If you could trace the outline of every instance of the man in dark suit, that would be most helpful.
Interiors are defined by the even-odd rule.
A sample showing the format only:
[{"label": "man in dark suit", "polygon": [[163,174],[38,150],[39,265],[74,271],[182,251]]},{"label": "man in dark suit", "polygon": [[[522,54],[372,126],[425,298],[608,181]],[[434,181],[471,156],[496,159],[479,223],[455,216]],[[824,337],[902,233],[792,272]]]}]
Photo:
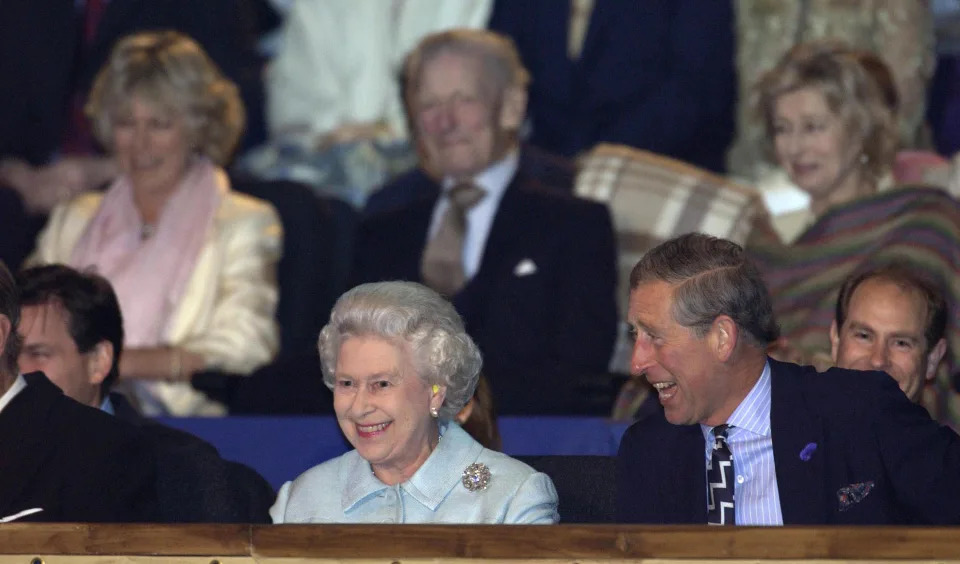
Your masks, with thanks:
[{"label": "man in dark suit", "polygon": [[604,206],[576,198],[547,184],[554,176],[530,174],[535,168],[517,142],[517,131],[524,119],[528,76],[510,42],[497,34],[476,30],[455,30],[426,37],[410,55],[405,68],[406,99],[415,134],[421,145],[424,171],[398,180],[420,185],[411,191],[424,196],[364,222],[358,235],[355,282],[401,279],[421,281],[450,297],[484,355],[485,367],[500,413],[552,413],[577,412],[577,379],[605,372],[616,334],[615,286],[616,282],[615,249],[609,212]]},{"label": "man in dark suit", "polygon": [[760,276],[735,243],[693,233],[667,242],[648,252],[631,273],[629,321],[636,334],[631,371],[644,376],[658,392],[663,412],[631,426],[623,438],[618,459],[618,515],[621,522],[749,525],[838,524],[960,524],[960,438],[949,429],[939,427],[921,407],[910,402],[886,373],[832,369],[826,372],[768,359],[764,350],[779,336],[768,294]]},{"label": "man in dark suit", "polygon": [[153,452],[133,427],[69,399],[40,373],[18,375],[17,360],[20,344],[16,329],[19,319],[18,292],[13,278],[4,265],[0,263],[0,448],[0,517],[3,521],[94,522],[152,521],[156,519],[157,500],[154,486],[156,479]]},{"label": "man in dark suit", "polygon": [[18,277],[21,300],[21,320],[18,330],[24,342],[19,357],[20,369],[42,372],[68,396],[81,403],[114,415],[136,427],[156,453],[158,509],[157,520],[168,522],[270,522],[268,511],[274,500],[274,492],[267,482],[253,470],[239,464],[223,460],[213,446],[190,434],[155,423],[141,416],[124,396],[110,391],[118,376],[118,364],[123,342],[122,318],[115,294],[107,281],[96,274],[82,273],[64,265],[50,265],[26,269]]},{"label": "man in dark suit", "polygon": [[586,151],[599,142],[620,143],[675,157],[718,172],[724,169],[724,154],[733,136],[736,77],[734,65],[734,18],[732,2],[711,0],[523,0],[496,0],[488,27],[512,38],[533,78],[530,94],[530,142],[561,155],[572,156]]}]

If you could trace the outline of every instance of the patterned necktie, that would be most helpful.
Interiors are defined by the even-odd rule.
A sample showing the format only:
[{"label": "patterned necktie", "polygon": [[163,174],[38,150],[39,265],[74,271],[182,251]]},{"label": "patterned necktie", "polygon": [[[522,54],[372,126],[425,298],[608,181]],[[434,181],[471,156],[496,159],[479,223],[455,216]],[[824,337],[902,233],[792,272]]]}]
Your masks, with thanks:
[{"label": "patterned necktie", "polygon": [[464,240],[467,228],[467,212],[485,197],[486,191],[469,182],[456,185],[447,194],[449,204],[441,220],[438,230],[425,248],[421,265],[421,273],[425,284],[441,294],[452,297],[464,286],[466,278],[463,263],[463,252]]},{"label": "patterned necktie", "polygon": [[708,503],[707,524],[712,525],[735,525],[734,495],[734,474],[732,454],[727,443],[727,433],[731,427],[725,423],[713,428],[714,438],[714,447],[712,451],[710,466],[707,471],[708,493]]}]

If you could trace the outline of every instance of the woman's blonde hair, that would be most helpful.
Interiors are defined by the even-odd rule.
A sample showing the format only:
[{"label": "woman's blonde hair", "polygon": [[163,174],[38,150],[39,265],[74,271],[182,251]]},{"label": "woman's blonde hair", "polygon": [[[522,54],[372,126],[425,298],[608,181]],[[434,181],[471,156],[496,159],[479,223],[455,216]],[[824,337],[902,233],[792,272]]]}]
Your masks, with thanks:
[{"label": "woman's blonde hair", "polygon": [[774,68],[765,73],[754,87],[752,94],[752,105],[758,118],[763,121],[767,133],[768,149],[772,153],[776,104],[781,95],[812,87],[823,95],[830,110],[840,117],[849,140],[859,145],[866,161],[863,170],[875,180],[884,175],[892,165],[897,146],[896,104],[897,98],[894,84],[889,70],[879,57],[871,53],[853,49],[841,42],[833,40],[822,40],[797,45],[786,53]]},{"label": "woman's blonde hair", "polygon": [[125,111],[135,96],[184,118],[191,149],[219,164],[225,164],[236,146],[245,123],[245,111],[235,84],[224,76],[199,45],[186,35],[173,31],[154,31],[133,34],[120,40],[112,51],[110,58],[97,75],[85,110],[98,140],[109,150],[113,149],[113,131],[118,113]]}]

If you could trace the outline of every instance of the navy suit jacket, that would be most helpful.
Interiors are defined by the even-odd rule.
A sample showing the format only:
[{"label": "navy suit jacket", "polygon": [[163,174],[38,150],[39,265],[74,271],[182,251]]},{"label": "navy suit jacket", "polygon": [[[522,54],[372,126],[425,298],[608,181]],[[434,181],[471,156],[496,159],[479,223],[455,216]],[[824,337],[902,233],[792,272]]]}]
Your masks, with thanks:
[{"label": "navy suit jacket", "polygon": [[[609,212],[603,205],[564,194],[525,172],[522,165],[506,190],[494,218],[478,272],[452,300],[484,357],[484,373],[488,375],[500,413],[560,413],[577,411],[576,390],[578,377],[605,373],[616,335],[616,251]],[[398,210],[368,218],[361,226],[357,244],[355,279],[356,283],[401,279],[421,282],[420,265],[434,208],[441,189],[424,175],[407,176],[397,182],[421,182],[416,192],[428,194]],[[515,267],[527,258],[536,265],[536,273],[517,277]]]},{"label": "navy suit jacket", "polygon": [[28,385],[0,413],[0,518],[34,508],[43,508],[41,512],[24,517],[22,521],[63,522],[111,522],[156,521],[158,516],[154,451],[138,430],[126,423],[67,397],[40,372],[23,375]]},{"label": "navy suit jacket", "polygon": [[242,464],[222,459],[214,446],[189,433],[160,424],[141,415],[122,394],[111,393],[110,398],[116,418],[134,425],[154,448],[157,466],[158,521],[181,523],[270,523],[269,510],[275,499],[275,492],[268,482],[254,470]]},{"label": "navy suit jacket", "polygon": [[[811,367],[771,361],[771,425],[776,476],[784,525],[845,524],[960,524],[960,436],[933,421],[923,408],[910,402],[889,376],[881,372],[863,372],[833,368],[821,374]],[[661,414],[630,426],[622,441],[618,458],[618,521],[635,523],[706,524],[705,442],[699,425],[670,425]],[[837,491],[848,485],[873,481],[873,489],[860,501],[841,510]],[[799,455],[810,444],[817,445],[807,461]]]},{"label": "navy suit jacket", "polygon": [[531,143],[567,157],[585,151],[598,142],[622,143],[675,157],[717,171],[723,169],[725,151],[733,136],[736,86],[732,2],[725,0],[596,0],[579,59],[571,62],[567,54],[570,1],[544,0],[496,0],[488,28],[512,37],[532,78],[528,107],[532,125]]}]

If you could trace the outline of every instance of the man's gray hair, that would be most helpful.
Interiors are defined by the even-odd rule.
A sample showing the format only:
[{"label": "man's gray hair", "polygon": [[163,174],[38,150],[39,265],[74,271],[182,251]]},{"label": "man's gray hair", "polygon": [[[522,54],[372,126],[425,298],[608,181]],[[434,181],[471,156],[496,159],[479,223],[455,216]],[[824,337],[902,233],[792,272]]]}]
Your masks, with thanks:
[{"label": "man's gray hair", "polygon": [[662,281],[674,286],[673,318],[676,322],[691,329],[700,337],[705,336],[717,316],[726,315],[732,318],[749,343],[761,349],[779,338],[779,327],[776,322],[769,294],[758,270],[746,257],[742,247],[730,241],[698,233],[690,233],[665,242],[646,253],[630,273],[630,291],[647,282]]},{"label": "man's gray hair", "polygon": [[318,343],[324,381],[329,388],[334,387],[336,366],[341,344],[350,337],[378,337],[399,346],[403,354],[408,354],[417,376],[428,386],[436,384],[447,387],[444,403],[439,411],[441,419],[452,419],[473,395],[483,362],[478,348],[465,330],[463,322],[451,303],[429,288],[413,282],[392,281],[359,285],[343,294],[333,308],[329,322],[321,331]]},{"label": "man's gray hair", "polygon": [[461,28],[439,32],[426,36],[405,59],[403,76],[405,100],[409,103],[419,87],[422,70],[425,65],[439,55],[447,53],[476,58],[481,62],[484,81],[492,83],[498,96],[509,87],[519,87],[524,89],[529,85],[530,74],[524,66],[512,40],[505,36],[491,31],[475,29]]}]

